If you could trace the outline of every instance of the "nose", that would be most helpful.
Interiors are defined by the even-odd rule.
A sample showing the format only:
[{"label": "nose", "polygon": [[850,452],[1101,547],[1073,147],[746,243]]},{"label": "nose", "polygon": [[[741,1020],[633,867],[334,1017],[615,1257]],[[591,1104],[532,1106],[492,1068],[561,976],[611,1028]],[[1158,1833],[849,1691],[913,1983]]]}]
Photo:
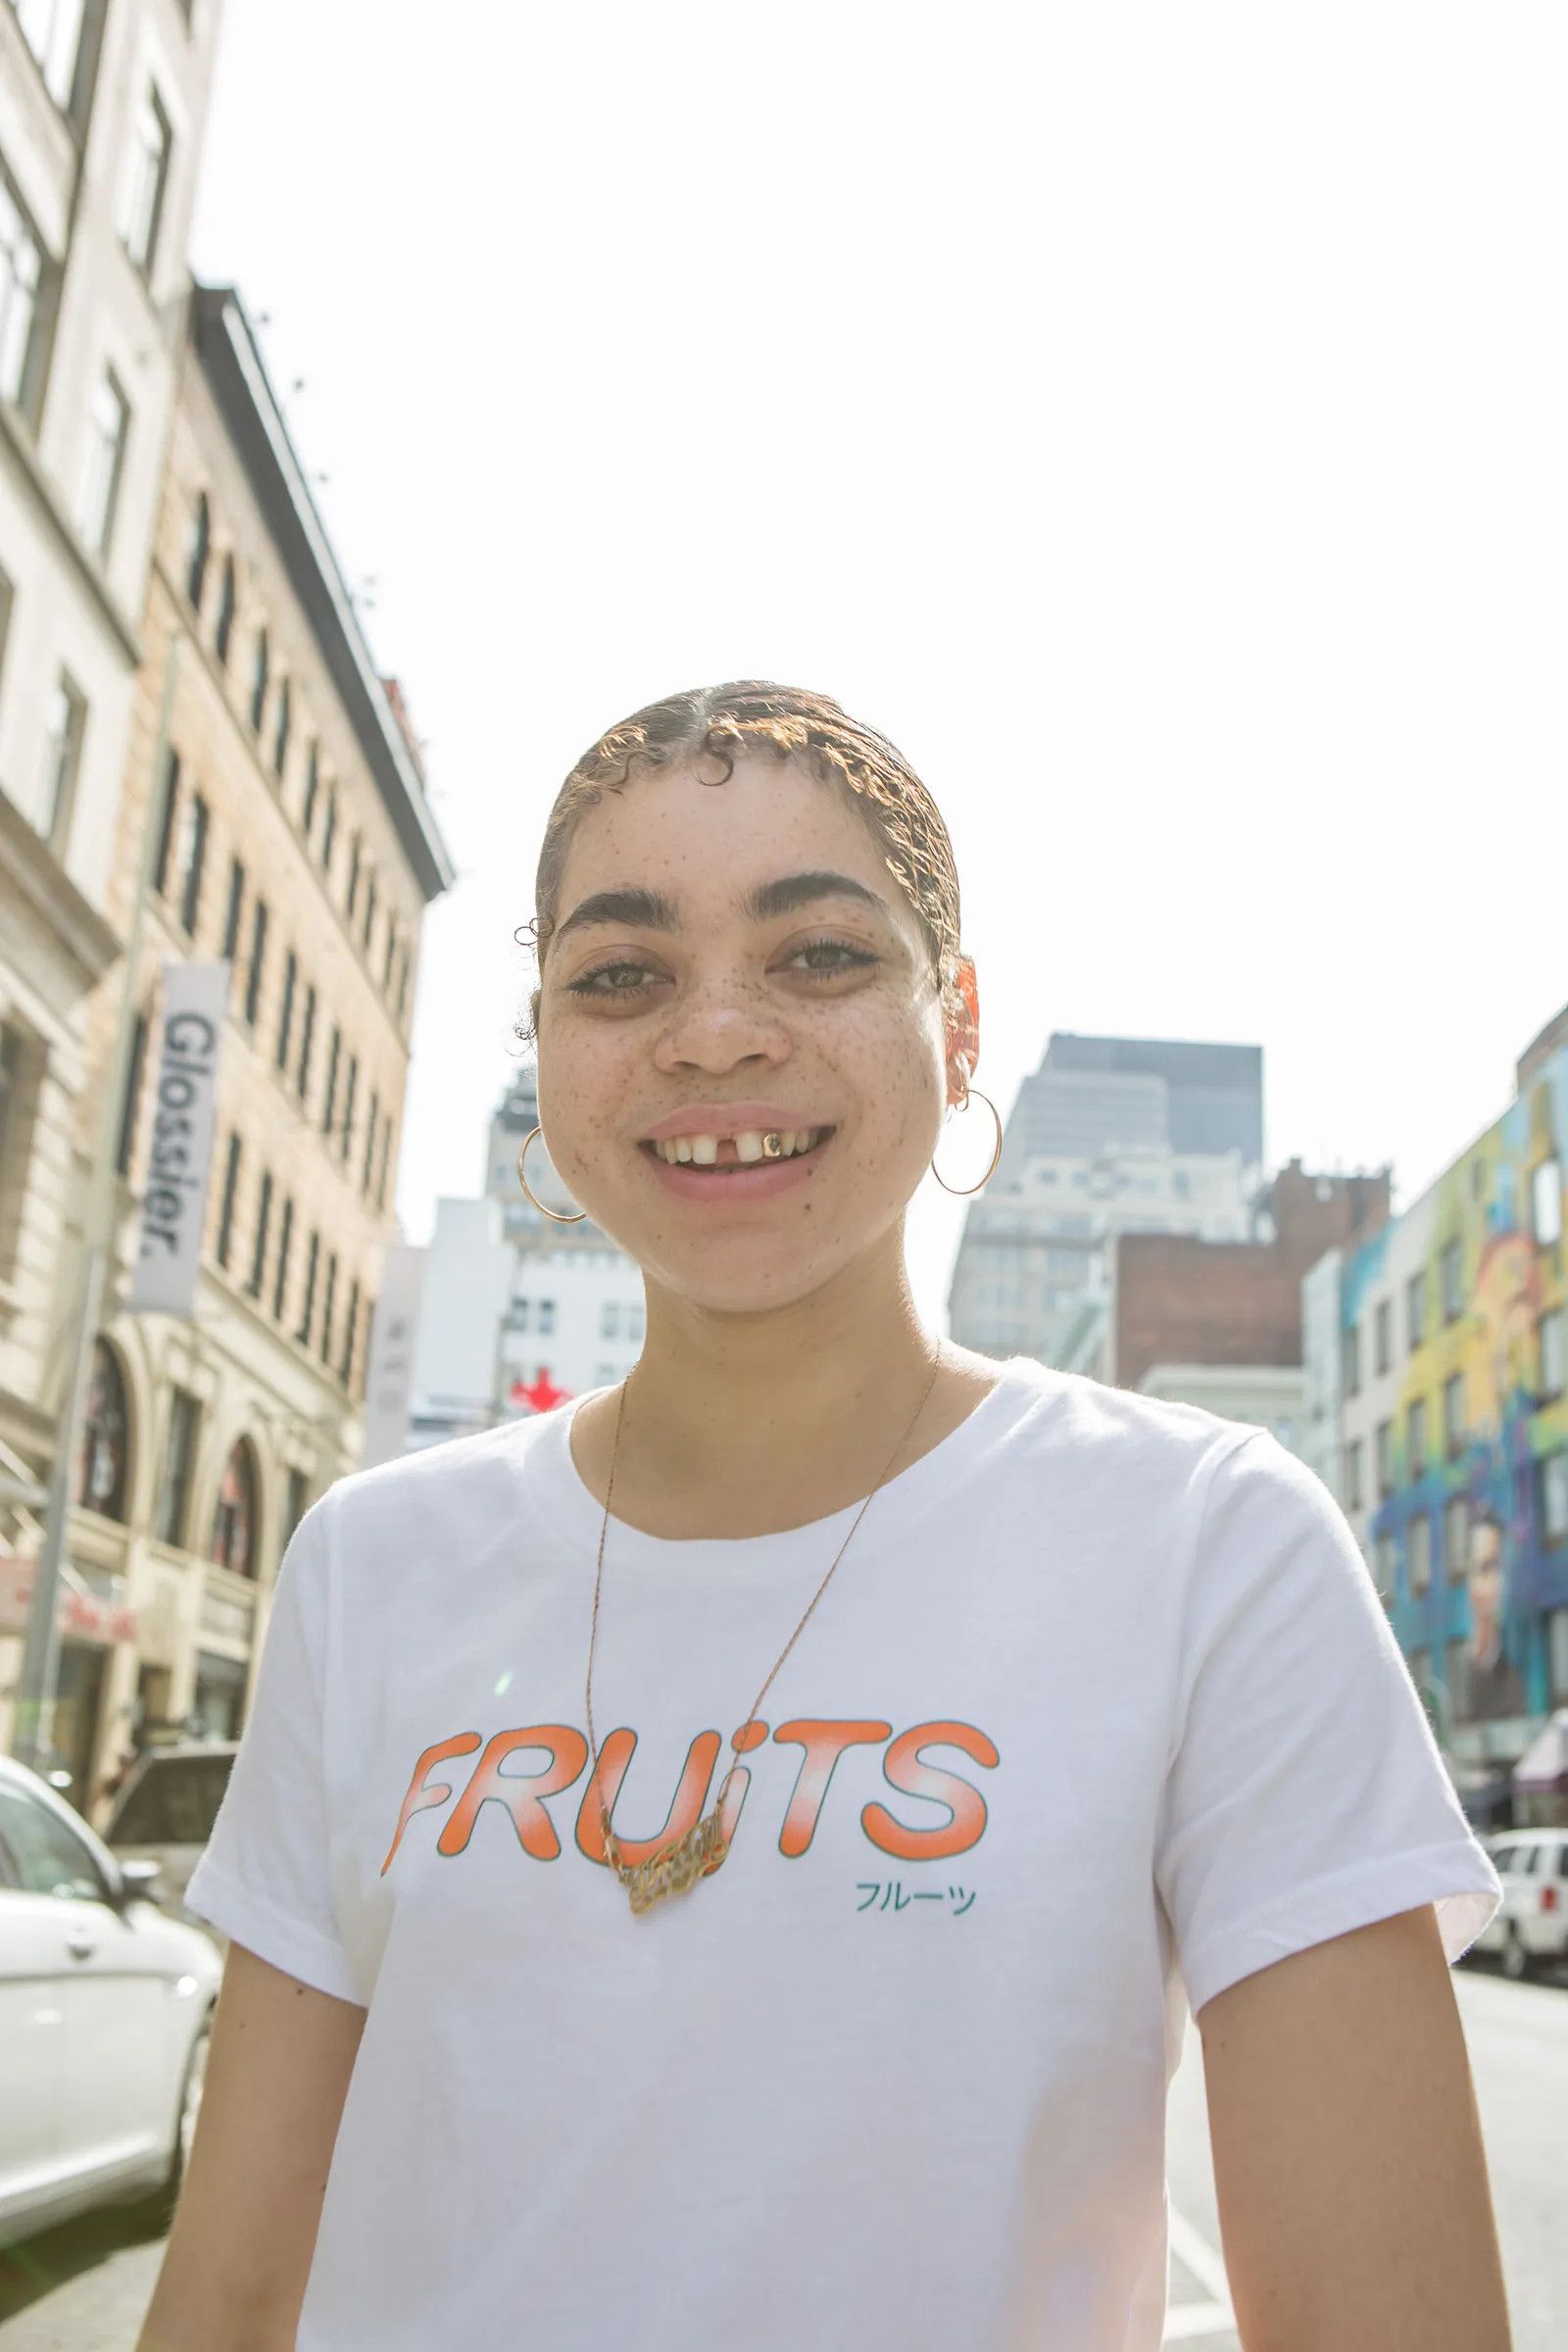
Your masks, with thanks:
[{"label": "nose", "polygon": [[655,1048],[656,1065],[668,1074],[691,1068],[718,1074],[745,1066],[774,1068],[789,1058],[790,1038],[774,1007],[741,976],[716,973],[688,985],[674,1004]]}]

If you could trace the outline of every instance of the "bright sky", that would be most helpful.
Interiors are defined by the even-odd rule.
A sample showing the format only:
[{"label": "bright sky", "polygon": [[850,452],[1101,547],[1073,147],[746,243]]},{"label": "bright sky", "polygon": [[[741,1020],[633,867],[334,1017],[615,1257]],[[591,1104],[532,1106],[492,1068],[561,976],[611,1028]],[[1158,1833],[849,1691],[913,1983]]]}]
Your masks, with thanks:
[{"label": "bright sky", "polygon": [[[228,0],[193,259],[245,295],[350,582],[376,578],[371,648],[405,681],[461,882],[429,914],[398,1206],[411,1239],[427,1238],[437,1195],[480,1189],[486,1120],[511,1070],[538,833],[561,776],[601,728],[664,691],[755,673],[821,688],[894,737],[934,790],[954,833],[986,1022],[978,1079],[1006,1110],[1053,1028],[1262,1043],[1269,1157],[1340,1169],[1392,1162],[1405,1203],[1506,1103],[1515,1054],[1566,998],[1563,644],[1568,640],[1568,145],[1560,129],[1568,18],[1558,5],[1083,8],[858,4],[536,7],[497,0]],[[963,1207],[926,1185],[910,1224],[917,1294],[939,1315]]]}]

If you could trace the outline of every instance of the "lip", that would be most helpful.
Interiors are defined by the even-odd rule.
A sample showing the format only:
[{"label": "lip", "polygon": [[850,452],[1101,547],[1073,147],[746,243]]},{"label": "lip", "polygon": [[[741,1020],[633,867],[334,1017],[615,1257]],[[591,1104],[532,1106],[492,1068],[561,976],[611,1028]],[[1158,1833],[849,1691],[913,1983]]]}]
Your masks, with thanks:
[{"label": "lip", "polygon": [[833,1123],[823,1117],[804,1116],[799,1110],[756,1101],[723,1103],[713,1102],[692,1104],[660,1120],[638,1139],[645,1143],[662,1142],[685,1136],[709,1134],[732,1138],[742,1132],[823,1128]]},{"label": "lip", "polygon": [[[710,1207],[727,1201],[732,1208],[766,1200],[811,1182],[824,1152],[831,1148],[832,1134],[807,1154],[735,1166],[725,1173],[688,1163],[667,1163],[650,1147],[640,1147],[638,1154],[667,1194]],[[675,1133],[704,1131],[678,1127]]]}]

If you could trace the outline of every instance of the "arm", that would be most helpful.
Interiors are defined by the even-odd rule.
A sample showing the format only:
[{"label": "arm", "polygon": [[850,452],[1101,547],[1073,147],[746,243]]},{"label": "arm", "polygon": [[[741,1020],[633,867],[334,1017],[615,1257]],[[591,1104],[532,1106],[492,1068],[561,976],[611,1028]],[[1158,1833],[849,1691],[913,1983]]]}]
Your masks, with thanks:
[{"label": "arm", "polygon": [[1245,2352],[1509,2352],[1510,2333],[1482,2140],[1460,2019],[1432,1905],[1424,1905],[1303,1949],[1243,1978],[1205,2003],[1200,2014],[1222,2239]]},{"label": "arm", "polygon": [[335,2137],[367,2012],[285,1975],[241,1945],[231,1943],[216,2016],[201,2111],[186,2181],[137,2352],[292,2352]]}]

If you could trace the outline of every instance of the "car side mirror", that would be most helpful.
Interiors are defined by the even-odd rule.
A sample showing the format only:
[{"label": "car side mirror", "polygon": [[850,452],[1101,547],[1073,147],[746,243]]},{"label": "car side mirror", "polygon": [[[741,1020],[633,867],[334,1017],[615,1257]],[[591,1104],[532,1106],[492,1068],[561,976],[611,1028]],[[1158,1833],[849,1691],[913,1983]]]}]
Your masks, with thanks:
[{"label": "car side mirror", "polygon": [[165,1898],[162,1865],[154,1858],[132,1858],[120,1864],[121,1880],[121,1899],[118,1907],[122,1909],[131,1901],[139,1898],[160,1904]]}]

